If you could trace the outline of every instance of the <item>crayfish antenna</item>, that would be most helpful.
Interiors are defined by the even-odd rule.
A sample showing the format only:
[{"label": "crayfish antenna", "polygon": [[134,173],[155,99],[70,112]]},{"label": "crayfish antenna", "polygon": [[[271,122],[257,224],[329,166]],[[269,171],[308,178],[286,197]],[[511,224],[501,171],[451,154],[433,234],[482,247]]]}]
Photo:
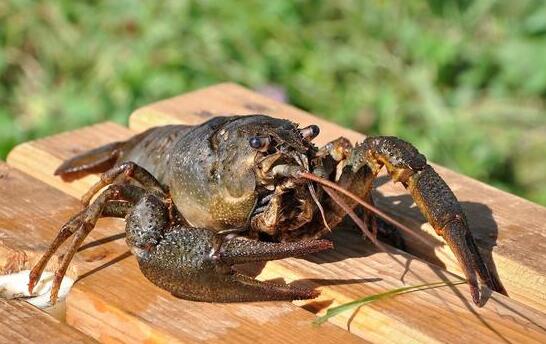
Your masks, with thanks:
[{"label": "crayfish antenna", "polygon": [[307,172],[298,172],[298,177],[313,181],[323,186],[340,193],[352,199],[361,205],[369,211],[403,231],[409,235],[426,244],[429,245],[431,244],[418,235],[412,230],[408,227],[404,225],[376,207],[365,201],[353,193],[341,187],[335,183],[331,181],[326,179]]},{"label": "crayfish antenna", "polygon": [[325,192],[347,213],[359,228],[373,244],[386,253],[388,251],[386,247],[370,232],[366,225],[342,199],[336,194],[334,190],[333,190],[328,187],[324,187]]}]

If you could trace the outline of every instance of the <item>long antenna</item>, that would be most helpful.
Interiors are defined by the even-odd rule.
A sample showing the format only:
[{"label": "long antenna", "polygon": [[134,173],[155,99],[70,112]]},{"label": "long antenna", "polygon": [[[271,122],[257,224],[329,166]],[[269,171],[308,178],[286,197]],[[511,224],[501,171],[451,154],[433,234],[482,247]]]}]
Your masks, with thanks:
[{"label": "long antenna", "polygon": [[371,242],[383,251],[388,252],[387,248],[370,232],[367,226],[354,212],[338,194],[334,190],[330,188],[325,186],[324,189],[327,194],[346,212]]},{"label": "long antenna", "polygon": [[415,238],[428,245],[431,244],[418,235],[412,230],[374,206],[366,202],[357,196],[353,193],[341,187],[335,183],[327,179],[320,177],[308,172],[300,171],[296,173],[296,177],[299,177],[316,182],[336,191],[352,199],[373,213],[384,219],[384,220],[401,229],[409,235]]}]

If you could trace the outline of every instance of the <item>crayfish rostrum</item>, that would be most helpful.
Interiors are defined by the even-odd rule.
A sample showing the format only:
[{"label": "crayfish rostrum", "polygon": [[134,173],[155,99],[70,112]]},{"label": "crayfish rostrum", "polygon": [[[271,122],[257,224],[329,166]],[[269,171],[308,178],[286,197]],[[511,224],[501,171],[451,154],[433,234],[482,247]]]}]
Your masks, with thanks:
[{"label": "crayfish rostrum", "polygon": [[[506,293],[497,277],[489,271],[480,255],[460,205],[449,187],[411,144],[395,137],[369,137],[354,147],[347,139],[339,138],[318,149],[311,141],[320,133],[316,125],[300,128],[292,122],[263,115],[217,117],[197,126],[174,125],[152,128],[123,142],[115,142],[79,155],[63,163],[55,173],[65,178],[76,178],[87,173],[103,172],[99,181],[83,198],[84,208],[64,225],[40,261],[32,270],[29,285],[31,291],[50,258],[63,242],[73,235],[73,239],[56,273],[50,301],[55,302],[60,283],[73,256],[100,217],[118,217],[126,219],[126,242],[137,259],[142,272],[153,283],[179,297],[199,301],[220,302],[303,299],[316,297],[318,293],[311,289],[261,282],[233,271],[232,264],[270,260],[320,251],[333,247],[329,241],[320,239],[340,222],[358,203],[352,198],[344,197],[342,206],[331,194],[331,190],[305,175],[329,181],[370,204],[372,183],[382,167],[386,168],[393,181],[404,185],[427,220],[444,239],[455,254],[467,279],[474,302],[480,304],[480,291],[476,276],[491,289]],[[375,217],[365,214],[364,221],[376,233]]]}]

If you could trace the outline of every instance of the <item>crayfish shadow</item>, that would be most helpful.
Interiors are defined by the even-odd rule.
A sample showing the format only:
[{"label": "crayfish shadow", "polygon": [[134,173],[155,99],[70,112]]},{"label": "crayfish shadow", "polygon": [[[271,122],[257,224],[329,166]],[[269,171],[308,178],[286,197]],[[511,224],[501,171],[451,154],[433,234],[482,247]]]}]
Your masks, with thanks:
[{"label": "crayfish shadow", "polygon": [[378,249],[365,237],[361,234],[360,230],[347,223],[343,223],[343,224],[335,228],[332,233],[323,238],[333,242],[334,246],[333,249],[308,255],[300,258],[316,264],[323,264],[337,262],[352,258],[358,258],[370,256],[378,252]]},{"label": "crayfish shadow", "polygon": [[[288,285],[293,287],[314,289],[314,288],[327,286],[346,285],[368,283],[378,282],[384,279],[376,277],[366,278],[345,278],[347,279],[339,278],[307,278],[295,280],[289,283],[286,283],[285,279],[281,277],[269,279],[265,282],[283,285]],[[264,268],[267,262],[257,262],[255,263],[251,263],[236,265],[235,269],[239,272],[254,278],[258,276]]]}]

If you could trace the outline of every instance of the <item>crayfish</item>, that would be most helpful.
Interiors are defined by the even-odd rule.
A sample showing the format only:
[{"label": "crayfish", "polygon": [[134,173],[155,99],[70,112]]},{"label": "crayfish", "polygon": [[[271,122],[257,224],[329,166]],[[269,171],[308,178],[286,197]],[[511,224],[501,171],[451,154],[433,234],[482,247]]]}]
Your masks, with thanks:
[{"label": "crayfish", "polygon": [[[65,178],[76,178],[85,174],[102,172],[99,182],[83,197],[84,209],[69,220],[62,228],[30,275],[29,288],[31,292],[52,255],[68,237],[74,237],[56,272],[50,300],[55,304],[60,283],[76,251],[101,217],[126,218],[126,242],[137,259],[141,271],[151,282],[181,298],[200,301],[219,302],[308,299],[319,295],[315,290],[259,281],[234,271],[232,265],[302,255],[331,248],[331,242],[322,238],[337,225],[360,204],[368,205],[367,209],[374,209],[371,191],[375,177],[384,166],[394,182],[399,182],[409,191],[421,212],[455,254],[468,282],[473,302],[480,304],[479,280],[494,291],[506,293],[500,281],[485,265],[470,231],[462,209],[450,188],[412,145],[398,138],[385,136],[371,137],[354,146],[346,138],[339,138],[319,148],[311,142],[319,133],[319,128],[314,125],[302,128],[290,121],[262,115],[217,117],[197,126],[173,125],[152,128],[123,142],[115,142],[86,152],[64,162],[54,173]],[[373,238],[378,233],[376,217],[366,211],[360,227]]]}]

